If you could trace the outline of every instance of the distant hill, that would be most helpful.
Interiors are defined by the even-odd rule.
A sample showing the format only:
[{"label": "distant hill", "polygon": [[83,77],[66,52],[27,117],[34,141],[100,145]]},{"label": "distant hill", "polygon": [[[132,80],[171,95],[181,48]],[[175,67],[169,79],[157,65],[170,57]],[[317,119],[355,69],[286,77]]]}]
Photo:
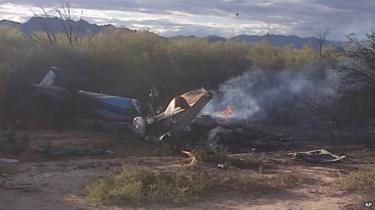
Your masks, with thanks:
[{"label": "distant hill", "polygon": [[168,37],[169,40],[174,40],[185,39],[194,38],[198,38],[196,36],[192,35],[188,36],[182,35],[178,35],[176,36]]},{"label": "distant hill", "polygon": [[[284,35],[276,35],[271,34],[262,36],[254,35],[241,35],[230,38],[229,40],[233,40],[246,42],[253,43],[260,43],[264,41],[268,36],[273,46],[284,47],[289,45],[295,48],[302,48],[306,44],[310,44],[313,48],[318,49],[318,42],[316,38],[312,37],[303,38],[293,35],[288,36]],[[6,20],[0,20],[0,27],[16,28],[28,34],[35,32],[45,32],[44,27],[48,26],[49,30],[53,33],[64,33],[65,31],[62,23],[60,19],[56,17],[55,18],[33,17],[25,23],[20,23],[12,21]],[[117,30],[134,31],[127,28],[117,28],[110,24],[106,25],[102,25],[92,24],[84,20],[75,21],[73,20],[69,20],[64,22],[65,25],[69,25],[75,33],[79,32],[80,35],[94,34],[100,32],[110,30]],[[228,40],[223,37],[211,35],[203,38],[206,39],[210,42],[220,42]],[[198,38],[193,35],[187,36],[179,35],[173,37],[165,38],[172,40],[188,38]],[[338,47],[342,46],[342,43],[337,41],[330,41],[328,40],[325,45]]]},{"label": "distant hill", "polygon": [[[292,35],[288,36],[284,35],[276,35],[270,34],[268,35],[241,35],[230,38],[229,40],[242,41],[245,42],[257,44],[262,42],[269,37],[273,46],[282,47],[289,46],[300,49],[307,44],[311,45],[315,49],[319,48],[318,44],[318,40],[314,37],[309,37],[303,38],[298,36]],[[212,43],[225,41],[229,39],[223,37],[211,35],[206,37],[201,37],[207,40]],[[340,47],[344,44],[342,42],[327,40],[325,44],[328,46],[336,47]],[[193,35],[187,36],[179,35],[168,38],[171,40],[190,38],[198,38]]]},{"label": "distant hill", "polygon": [[218,36],[211,35],[204,38],[206,39],[210,42],[222,42],[227,40],[226,38]]},{"label": "distant hill", "polygon": [[[213,43],[216,42],[226,41],[227,39],[223,37],[211,35],[206,37],[200,37],[203,39],[209,40],[208,41]],[[170,40],[186,39],[195,38],[199,38],[193,35],[188,36],[182,35],[176,35],[178,36],[174,36],[167,38]]]},{"label": "distant hill", "polygon": [[19,28],[21,25],[22,24],[17,22],[6,20],[0,20],[0,27],[4,27],[15,28]]},{"label": "distant hill", "polygon": [[[310,44],[313,48],[318,49],[319,47],[318,45],[318,41],[315,37],[311,37],[303,38],[293,35],[288,36],[282,35],[276,35],[271,34],[267,35],[260,36],[254,35],[241,35],[234,37],[231,38],[231,40],[241,41],[253,43],[260,43],[267,39],[269,37],[273,46],[282,47],[288,46],[289,45],[295,48],[301,48],[306,44]],[[337,41],[333,41],[327,40],[326,43],[327,46],[331,46],[338,47],[342,45],[342,43]]]},{"label": "distant hill", "polygon": [[[91,24],[84,20],[75,21],[73,20],[66,20],[63,22],[58,17],[52,18],[37,17],[33,17],[24,23],[20,23],[7,20],[0,20],[0,27],[16,28],[28,34],[35,32],[44,32],[45,30],[44,28],[47,26],[51,33],[63,33],[65,32],[63,24],[72,28],[74,32],[82,35],[93,34],[104,31],[118,29],[114,26],[109,24],[107,25],[103,25]],[[132,31],[126,28],[121,28],[121,30],[125,30]]]}]

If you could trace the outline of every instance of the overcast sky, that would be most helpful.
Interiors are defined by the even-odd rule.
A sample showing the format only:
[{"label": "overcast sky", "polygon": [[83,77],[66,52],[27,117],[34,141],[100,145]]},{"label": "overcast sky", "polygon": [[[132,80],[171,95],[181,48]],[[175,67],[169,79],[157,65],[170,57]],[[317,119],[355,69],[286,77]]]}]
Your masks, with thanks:
[{"label": "overcast sky", "polygon": [[[119,26],[123,26],[133,29],[147,28],[164,36],[185,35],[194,35],[198,36],[215,35],[229,37],[241,34],[249,34],[262,35],[266,33],[306,36],[313,36],[316,32],[330,28],[329,39],[343,40],[346,34],[354,33],[361,35],[375,30],[375,0],[132,0],[71,0],[75,20],[81,18],[93,23],[102,24],[110,23]],[[51,12],[61,4],[61,0],[0,0],[0,19],[7,19],[20,22],[26,21],[36,13],[41,13],[41,5]]]}]

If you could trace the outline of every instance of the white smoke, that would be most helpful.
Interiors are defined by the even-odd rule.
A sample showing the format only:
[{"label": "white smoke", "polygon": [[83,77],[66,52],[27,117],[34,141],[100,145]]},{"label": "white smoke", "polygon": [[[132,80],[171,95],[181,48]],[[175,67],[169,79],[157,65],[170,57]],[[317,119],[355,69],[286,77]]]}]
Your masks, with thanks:
[{"label": "white smoke", "polygon": [[296,97],[307,97],[315,99],[334,96],[338,87],[338,80],[334,70],[324,67],[319,64],[310,64],[299,70],[289,70],[275,71],[265,70],[255,67],[246,72],[223,83],[215,94],[213,100],[204,108],[203,113],[209,114],[214,117],[220,117],[223,111],[230,105],[233,109],[233,113],[228,116],[231,121],[240,120],[256,121],[267,120],[276,118],[282,121],[283,117],[287,117],[297,109],[293,105]]}]

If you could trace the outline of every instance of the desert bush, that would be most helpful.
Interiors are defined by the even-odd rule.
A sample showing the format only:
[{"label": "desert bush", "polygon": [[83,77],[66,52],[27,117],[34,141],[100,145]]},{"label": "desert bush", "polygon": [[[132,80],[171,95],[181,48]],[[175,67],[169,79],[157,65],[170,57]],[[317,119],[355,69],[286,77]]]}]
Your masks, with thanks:
[{"label": "desert bush", "polygon": [[96,179],[88,184],[85,188],[85,194],[87,199],[91,202],[109,204],[124,202],[140,203],[141,202],[182,204],[188,201],[194,196],[198,196],[213,189],[236,190],[243,192],[263,193],[277,190],[278,191],[289,189],[303,183],[306,179],[304,175],[298,173],[276,174],[272,175],[250,174],[236,174],[228,173],[219,174],[215,172],[202,170],[188,171],[181,169],[180,171],[170,170],[153,169],[142,167],[127,167],[119,174],[110,176],[103,178]]},{"label": "desert bush", "polygon": [[188,198],[192,195],[203,192],[213,187],[213,183],[205,173],[198,173],[189,177],[181,173],[155,170],[139,167],[125,167],[121,173],[113,176],[91,182],[85,189],[87,199],[92,202],[97,203],[103,203],[125,201],[137,203],[142,201],[151,202],[158,202],[179,204],[187,201]]},{"label": "desert bush", "polygon": [[342,71],[339,73],[342,78],[341,92],[342,98],[341,96],[342,103],[348,104],[352,106],[351,110],[357,120],[362,122],[375,117],[373,113],[375,108],[374,104],[375,82],[375,33],[367,34],[367,39],[361,41],[354,39],[350,40],[350,45],[345,50],[340,60],[342,65]]},{"label": "desert bush", "polygon": [[354,202],[353,209],[363,209],[358,207],[363,205],[363,201],[375,201],[375,169],[368,167],[364,167],[357,170],[352,171],[347,174],[341,174],[338,178],[334,183],[335,187],[346,192],[358,194],[361,198],[361,203]]},{"label": "desert bush", "polygon": [[[311,45],[306,45],[301,49],[297,49],[290,46],[282,47],[273,47],[270,41],[265,40],[264,42],[255,45],[251,47],[248,51],[248,57],[250,61],[263,69],[270,70],[297,70],[302,69],[303,65],[313,62],[317,56],[317,52],[313,49]],[[331,49],[326,49],[331,53],[325,57],[334,57],[334,54]]]},{"label": "desert bush", "polygon": [[[314,59],[314,50],[309,46],[299,49],[274,47],[267,43],[256,45],[231,40],[212,43],[206,39],[192,38],[170,40],[146,31],[129,32],[120,29],[107,31],[93,35],[82,36],[75,44],[70,44],[62,34],[56,34],[56,41],[52,45],[45,33],[35,33],[31,35],[26,35],[16,30],[6,29],[0,29],[0,88],[2,94],[0,100],[5,103],[4,95],[17,84],[24,83],[29,84],[38,83],[47,72],[49,66],[57,66],[62,69],[77,88],[122,96],[137,98],[143,101],[148,99],[147,93],[150,88],[155,87],[159,89],[160,96],[157,105],[166,105],[172,96],[191,89],[203,87],[210,88],[215,88],[229,78],[236,76],[249,69],[251,65],[255,64],[262,68],[279,70],[288,69],[297,69],[302,65]],[[12,102],[12,104],[24,104],[22,103]]]},{"label": "desert bush", "polygon": [[[16,30],[0,29],[0,56],[0,72],[15,72],[14,77],[21,77],[33,83],[38,82],[47,71],[48,66],[58,66],[66,72],[71,78],[80,78],[84,80],[78,82],[83,88],[106,92],[119,95],[128,95],[136,97],[143,97],[150,87],[156,86],[161,89],[164,97],[178,93],[184,90],[203,86],[213,88],[227,79],[246,71],[254,63],[261,67],[282,69],[301,65],[312,60],[315,52],[312,48],[307,46],[302,49],[294,49],[289,47],[278,48],[266,43],[254,46],[247,43],[229,41],[212,43],[205,39],[191,38],[172,40],[168,40],[149,32],[129,32],[121,30],[114,30],[88,36],[84,36],[73,46],[67,42],[63,35],[56,35],[57,42],[52,46],[46,35],[42,33],[36,33],[31,36],[27,36]],[[0,73],[0,78],[6,74]]]}]

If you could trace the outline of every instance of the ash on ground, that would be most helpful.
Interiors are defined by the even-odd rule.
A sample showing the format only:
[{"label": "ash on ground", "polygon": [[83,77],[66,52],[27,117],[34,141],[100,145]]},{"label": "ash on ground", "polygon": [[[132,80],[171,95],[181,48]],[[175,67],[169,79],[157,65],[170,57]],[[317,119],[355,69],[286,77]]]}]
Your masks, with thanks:
[{"label": "ash on ground", "polygon": [[216,118],[209,115],[201,115],[194,120],[184,131],[182,134],[183,137],[190,140],[194,146],[203,146],[211,150],[223,147],[229,151],[235,153],[239,153],[255,151],[266,151],[284,149],[289,149],[292,145],[291,141],[282,133],[263,130],[250,123],[242,122],[231,123],[220,117]]}]

